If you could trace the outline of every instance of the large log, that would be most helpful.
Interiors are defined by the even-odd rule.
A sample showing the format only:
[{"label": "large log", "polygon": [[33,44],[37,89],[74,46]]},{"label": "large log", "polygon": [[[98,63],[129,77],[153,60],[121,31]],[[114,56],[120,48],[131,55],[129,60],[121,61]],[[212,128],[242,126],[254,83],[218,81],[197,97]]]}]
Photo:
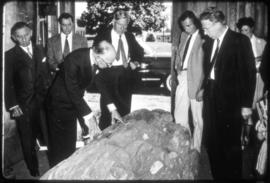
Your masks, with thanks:
[{"label": "large log", "polygon": [[43,175],[40,179],[81,180],[158,180],[195,179],[198,173],[198,152],[190,149],[190,136],[187,130],[178,124],[172,122],[171,114],[162,110],[156,110],[150,111],[143,109],[131,113],[123,118],[128,124],[122,124],[118,123],[107,128],[91,142],[77,151],[67,159],[61,162]]}]

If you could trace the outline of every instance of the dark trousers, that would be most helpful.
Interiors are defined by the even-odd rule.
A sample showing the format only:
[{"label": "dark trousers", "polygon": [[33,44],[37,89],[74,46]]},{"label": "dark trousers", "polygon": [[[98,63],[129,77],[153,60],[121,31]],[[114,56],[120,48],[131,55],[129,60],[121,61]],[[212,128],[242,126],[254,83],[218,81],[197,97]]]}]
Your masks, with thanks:
[{"label": "dark trousers", "polygon": [[54,166],[63,160],[69,157],[76,149],[77,128],[76,117],[77,119],[76,114],[74,110],[62,109],[51,108],[47,111],[48,129],[48,141],[49,139],[48,148],[48,158],[50,167]]},{"label": "dark trousers", "polygon": [[[114,76],[115,76],[114,85],[116,85],[111,93],[114,100],[114,103],[120,115],[123,116],[131,112],[131,106],[132,94],[134,83],[134,71],[133,71],[129,68],[125,68],[122,66],[115,66],[111,68],[111,71],[115,73]],[[107,106],[106,101],[104,101],[104,97],[102,96],[101,95],[100,101],[101,115],[99,125],[100,129],[102,130],[106,128],[111,125],[111,114],[108,109]]]},{"label": "dark trousers", "polygon": [[241,118],[240,109],[238,115],[230,114],[224,115],[224,111],[221,110],[217,101],[216,95],[219,94],[214,90],[216,90],[214,81],[210,81],[207,85],[205,92],[205,98],[204,102],[205,106],[204,117],[204,127],[203,142],[206,147],[208,154],[211,167],[212,175],[215,180],[238,179],[242,179],[242,157],[241,142],[240,138],[241,134],[241,124],[242,120]]},{"label": "dark trousers", "polygon": [[25,162],[27,167],[29,170],[31,175],[37,175],[39,171],[38,160],[37,155],[36,140],[38,135],[40,131],[40,127],[39,122],[40,122],[39,115],[39,109],[35,101],[34,101],[29,104],[25,105],[20,105],[21,108],[24,114],[20,117],[16,119],[16,125],[21,143]]}]

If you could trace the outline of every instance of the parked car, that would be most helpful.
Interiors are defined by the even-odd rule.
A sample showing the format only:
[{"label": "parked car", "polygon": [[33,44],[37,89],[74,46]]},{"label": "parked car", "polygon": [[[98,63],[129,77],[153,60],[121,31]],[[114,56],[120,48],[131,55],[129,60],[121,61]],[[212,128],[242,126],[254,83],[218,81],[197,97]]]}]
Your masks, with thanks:
[{"label": "parked car", "polygon": [[[171,64],[171,43],[165,42],[143,42],[143,44],[146,44],[148,48],[148,53],[145,54],[139,70],[139,74],[141,79],[142,85],[148,87],[164,87],[169,91],[171,91],[171,76],[170,72]],[[93,46],[92,45],[94,36],[87,36],[88,44],[89,47]],[[95,91],[96,90],[95,86],[93,86],[93,90]],[[152,49],[152,53],[149,53],[149,48],[151,51]]]},{"label": "parked car", "polygon": [[144,42],[153,50],[153,54],[145,54],[144,58],[141,64],[139,71],[143,85],[148,86],[154,85],[166,87],[167,91],[171,91],[171,76],[170,72],[171,64],[171,43],[165,42]]}]

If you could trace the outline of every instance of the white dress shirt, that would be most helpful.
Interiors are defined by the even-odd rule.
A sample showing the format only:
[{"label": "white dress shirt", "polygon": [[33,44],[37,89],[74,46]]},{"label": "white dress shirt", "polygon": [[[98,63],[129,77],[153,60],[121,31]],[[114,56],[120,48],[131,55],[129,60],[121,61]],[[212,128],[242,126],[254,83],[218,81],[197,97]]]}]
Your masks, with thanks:
[{"label": "white dress shirt", "polygon": [[[33,51],[32,44],[30,41],[30,44],[26,47],[20,46],[23,50],[24,51],[32,58],[33,54]],[[30,53],[29,54],[29,52],[30,52]]]},{"label": "white dress shirt", "polygon": [[[61,32],[60,34],[61,36],[61,44],[62,48],[61,46],[62,50],[62,54],[64,51],[65,44],[66,38],[66,34],[65,34]],[[67,40],[68,38],[68,40],[70,51],[71,53],[72,49],[72,41],[73,33],[71,32],[68,36]]]},{"label": "white dress shirt", "polygon": [[185,57],[185,59],[183,65],[183,69],[187,69],[188,65],[188,62],[192,48],[194,43],[199,31],[198,30],[196,31],[191,35],[190,34],[188,38],[191,36],[192,36],[191,40],[190,41],[189,47],[188,48],[187,53]]},{"label": "white dress shirt", "polygon": [[[118,48],[119,37],[120,35],[113,29],[112,28],[111,34],[112,44],[114,46],[116,53]],[[126,58],[127,58],[127,62],[129,62],[129,60],[128,56],[129,50],[127,42],[125,35],[126,34],[122,34],[121,37],[123,44],[125,52]],[[123,65],[122,56],[120,53],[120,59],[118,60],[114,59],[116,60],[111,64],[114,66],[118,66]]]},{"label": "white dress shirt", "polygon": [[[217,45],[217,41],[215,38],[214,43],[212,50],[211,58],[211,62],[214,55],[214,51],[215,52],[217,46],[219,46],[219,50],[221,46],[225,35],[228,30],[228,26],[226,26],[226,28],[222,35],[218,38],[219,40],[219,45]],[[210,77],[213,81],[215,78],[214,65],[211,70]]]}]

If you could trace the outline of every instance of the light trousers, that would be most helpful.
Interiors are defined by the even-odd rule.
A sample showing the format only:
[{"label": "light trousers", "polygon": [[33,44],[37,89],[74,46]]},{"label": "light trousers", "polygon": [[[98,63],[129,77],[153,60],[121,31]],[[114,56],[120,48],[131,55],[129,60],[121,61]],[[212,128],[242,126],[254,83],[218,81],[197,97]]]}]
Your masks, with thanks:
[{"label": "light trousers", "polygon": [[191,108],[192,116],[193,120],[192,120],[194,128],[192,139],[191,148],[197,149],[199,153],[201,149],[201,143],[203,127],[202,108],[203,110],[203,101],[198,101],[195,99],[190,99],[188,95],[187,71],[182,71],[177,77],[179,83],[176,89],[175,98],[175,108],[174,112],[175,122],[186,128],[189,132],[191,135],[191,131],[189,123],[189,108]]}]

